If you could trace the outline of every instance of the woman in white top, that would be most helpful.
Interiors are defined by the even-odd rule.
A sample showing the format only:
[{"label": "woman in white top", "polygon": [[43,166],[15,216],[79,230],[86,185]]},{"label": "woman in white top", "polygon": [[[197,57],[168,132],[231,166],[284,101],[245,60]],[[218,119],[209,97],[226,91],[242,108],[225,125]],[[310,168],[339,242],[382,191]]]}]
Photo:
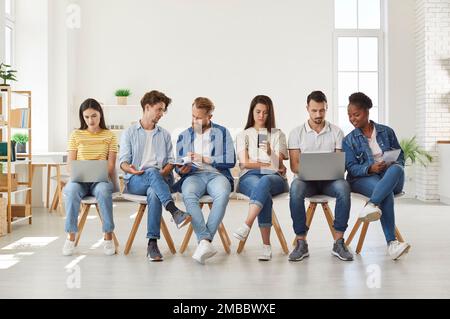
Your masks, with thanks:
[{"label": "woman in white top", "polygon": [[263,251],[258,260],[271,260],[270,231],[272,224],[272,196],[286,192],[288,188],[286,177],[286,168],[282,162],[288,159],[288,154],[285,134],[275,127],[275,120],[272,100],[267,96],[260,95],[255,97],[251,103],[245,130],[236,139],[239,164],[241,170],[238,187],[240,193],[250,197],[250,202],[248,214],[244,224],[232,234],[242,242],[246,239],[253,223],[257,216],[263,242]]}]

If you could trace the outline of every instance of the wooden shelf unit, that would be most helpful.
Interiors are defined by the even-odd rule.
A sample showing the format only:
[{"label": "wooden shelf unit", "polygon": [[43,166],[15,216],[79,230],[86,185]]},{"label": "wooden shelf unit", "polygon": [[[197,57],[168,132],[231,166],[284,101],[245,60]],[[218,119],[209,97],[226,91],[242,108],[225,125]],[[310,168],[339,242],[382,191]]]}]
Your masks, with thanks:
[{"label": "wooden shelf unit", "polygon": [[[10,86],[6,86],[0,85],[0,142],[7,142],[7,156],[0,156],[0,160],[6,160],[6,162],[0,162],[7,167],[7,191],[0,193],[0,197],[7,197],[7,232],[12,233],[12,225],[22,221],[28,220],[29,224],[32,224],[32,212],[31,208],[32,196],[32,136],[31,131],[32,123],[31,119],[32,103],[32,91],[13,91]],[[11,99],[14,94],[22,97],[27,101],[27,106],[20,109],[28,109],[26,120],[27,127],[10,127],[9,122],[12,114]],[[18,130],[28,130],[27,154],[16,154],[16,161],[11,163],[12,156],[11,151],[11,142],[12,134]],[[12,191],[12,167],[18,165],[27,165],[27,179],[18,183],[20,185],[16,191]],[[13,197],[17,194],[24,194],[26,203],[22,204],[13,203]],[[13,209],[17,209],[23,212],[27,212],[24,217],[14,218]],[[25,161],[17,160],[19,158],[25,158]],[[0,173],[3,174],[3,168]]]}]

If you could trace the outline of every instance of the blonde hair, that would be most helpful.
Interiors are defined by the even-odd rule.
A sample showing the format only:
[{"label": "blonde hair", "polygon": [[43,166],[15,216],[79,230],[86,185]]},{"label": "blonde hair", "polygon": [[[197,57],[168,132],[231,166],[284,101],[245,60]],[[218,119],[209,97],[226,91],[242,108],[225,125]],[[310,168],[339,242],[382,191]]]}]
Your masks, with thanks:
[{"label": "blonde hair", "polygon": [[215,106],[211,100],[205,97],[197,97],[194,101],[192,105],[193,106],[197,107],[195,108],[206,110],[208,114],[210,114],[214,111],[215,107]]}]

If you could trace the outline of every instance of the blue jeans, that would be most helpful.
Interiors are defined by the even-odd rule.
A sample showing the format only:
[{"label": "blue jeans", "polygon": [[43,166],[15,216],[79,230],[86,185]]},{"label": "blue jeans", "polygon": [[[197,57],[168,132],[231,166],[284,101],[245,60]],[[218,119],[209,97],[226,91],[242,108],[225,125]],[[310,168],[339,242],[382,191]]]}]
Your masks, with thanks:
[{"label": "blue jeans", "polygon": [[69,182],[64,188],[65,205],[66,213],[65,231],[68,233],[78,233],[78,217],[82,198],[91,195],[96,197],[103,222],[103,226],[102,228],[104,233],[108,233],[113,232],[114,228],[113,215],[113,205],[112,200],[113,186],[111,182],[89,183],[85,183]]},{"label": "blue jeans", "polygon": [[[205,172],[200,172],[187,177],[182,186],[182,193],[187,212],[193,217],[191,222],[198,241],[204,240],[204,239],[212,241],[219,226],[223,219],[231,190],[231,185],[227,178],[221,174]],[[199,205],[199,199],[206,194],[210,195],[213,199],[213,205],[206,224],[204,218],[204,217]]]},{"label": "blue jeans", "polygon": [[325,195],[336,198],[334,229],[338,232],[345,233],[348,226],[349,215],[351,206],[350,193],[351,193],[349,183],[343,179],[332,181],[303,181],[295,177],[291,185],[290,194],[290,208],[294,231],[297,236],[305,236],[309,230],[306,223],[305,198],[317,195]]},{"label": "blue jeans", "polygon": [[382,213],[381,220],[382,227],[387,243],[388,243],[396,239],[395,232],[394,196],[394,195],[402,192],[404,184],[404,170],[402,166],[395,163],[382,173],[366,177],[360,177],[349,180],[352,191],[363,195],[370,198],[369,201],[374,204],[380,207]]},{"label": "blue jeans", "polygon": [[273,205],[272,196],[282,193],[289,188],[286,181],[284,178],[277,174],[264,175],[259,173],[260,170],[251,170],[239,179],[239,192],[249,197],[250,197],[250,204],[254,204],[260,207],[261,210],[258,216],[258,223],[260,228],[270,228],[272,225],[272,207]]},{"label": "blue jeans", "polygon": [[166,206],[172,199],[170,187],[158,169],[154,168],[148,168],[143,175],[133,175],[129,180],[127,186],[127,192],[136,195],[147,196],[147,207],[148,211],[147,218],[147,238],[152,239],[160,239],[160,227],[162,215],[162,206]]}]

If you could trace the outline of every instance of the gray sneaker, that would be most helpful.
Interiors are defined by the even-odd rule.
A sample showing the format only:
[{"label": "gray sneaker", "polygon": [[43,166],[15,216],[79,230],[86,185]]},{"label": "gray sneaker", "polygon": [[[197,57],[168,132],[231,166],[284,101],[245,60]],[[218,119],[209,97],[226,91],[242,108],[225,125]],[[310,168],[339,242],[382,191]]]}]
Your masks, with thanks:
[{"label": "gray sneaker", "polygon": [[353,255],[348,248],[345,243],[343,238],[342,238],[340,239],[339,239],[334,243],[332,251],[332,255],[336,256],[338,258],[343,261],[353,261]]},{"label": "gray sneaker", "polygon": [[172,213],[172,218],[176,225],[178,229],[179,229],[188,224],[191,220],[191,216],[188,214],[180,210],[177,210],[173,215]]},{"label": "gray sneaker", "polygon": [[309,257],[308,245],[306,241],[307,240],[303,240],[297,239],[296,246],[289,256],[289,261],[300,261],[305,258],[308,257]]},{"label": "gray sneaker", "polygon": [[147,258],[151,261],[163,261],[163,256],[160,252],[156,241],[150,241],[147,248]]}]

